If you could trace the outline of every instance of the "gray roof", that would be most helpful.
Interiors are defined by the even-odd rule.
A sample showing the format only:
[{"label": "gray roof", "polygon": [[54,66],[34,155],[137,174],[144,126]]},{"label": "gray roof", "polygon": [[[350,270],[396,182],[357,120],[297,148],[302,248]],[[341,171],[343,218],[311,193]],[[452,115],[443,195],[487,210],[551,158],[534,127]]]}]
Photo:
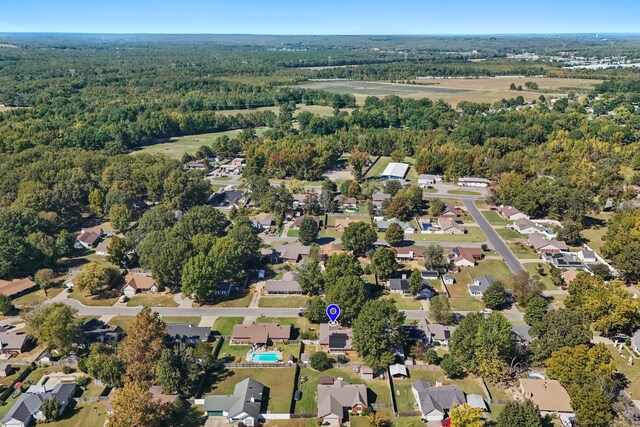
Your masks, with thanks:
[{"label": "gray roof", "polygon": [[525,324],[512,324],[512,329],[515,334],[523,340],[527,344],[531,342],[532,341],[532,337],[530,336],[529,331],[531,327],[529,325]]},{"label": "gray roof", "polygon": [[264,385],[250,378],[246,379],[236,384],[233,395],[210,395],[205,397],[204,402],[204,411],[223,411],[228,412],[229,419],[239,414],[244,413],[255,419],[259,418],[264,389]]},{"label": "gray roof", "polygon": [[563,241],[553,240],[546,238],[542,233],[535,232],[529,236],[529,243],[533,246],[535,250],[537,250],[546,246],[552,246],[560,250],[567,250],[568,248],[567,244]]},{"label": "gray roof", "polygon": [[497,281],[493,278],[483,275],[475,278],[468,287],[471,292],[476,293],[482,293],[484,294],[491,284]]},{"label": "gray roof", "polygon": [[484,183],[489,184],[490,182],[489,180],[484,178],[468,177],[462,177],[458,179],[458,182],[473,182]]},{"label": "gray roof", "polygon": [[412,388],[418,396],[419,403],[424,416],[435,410],[437,410],[443,413],[455,406],[463,404],[466,402],[464,393],[461,389],[454,385],[450,385],[435,387],[431,387],[427,381],[421,380],[412,383]]},{"label": "gray roof", "polygon": [[441,175],[427,174],[422,174],[418,176],[418,181],[424,181],[422,180],[431,181],[437,181],[442,179]]},{"label": "gray roof", "polygon": [[389,228],[389,227],[392,223],[396,223],[401,226],[402,230],[406,230],[410,228],[415,228],[410,224],[406,222],[400,221],[399,219],[395,218],[391,218],[387,220],[377,221],[376,224],[377,228],[381,230],[385,230]]},{"label": "gray roof", "polygon": [[275,252],[282,258],[297,261],[302,255],[309,255],[310,251],[310,246],[307,246],[299,244],[289,244],[285,245],[281,245],[274,248]]},{"label": "gray roof", "polygon": [[397,291],[401,291],[405,293],[409,293],[409,283],[407,279],[405,278],[402,279],[396,278],[392,279],[389,279],[389,288],[392,290]]},{"label": "gray roof", "polygon": [[483,411],[487,411],[488,409],[486,404],[482,396],[480,395],[474,394],[470,394],[466,396],[467,402],[468,405],[473,408],[479,408],[483,410]]},{"label": "gray roof", "polygon": [[350,350],[352,347],[352,338],[353,334],[351,329],[346,328],[342,328],[336,325],[332,325],[326,323],[320,324],[318,335],[320,345],[328,345],[331,350]]},{"label": "gray roof", "polygon": [[302,288],[299,282],[294,280],[270,280],[266,281],[264,287],[267,292],[302,292]]},{"label": "gray roof", "polygon": [[182,341],[192,339],[197,339],[204,342],[208,341],[211,330],[209,327],[199,327],[189,323],[167,323],[166,325],[167,333],[171,338],[177,341]]},{"label": "gray roof", "polygon": [[365,384],[350,384],[343,380],[338,379],[332,385],[318,385],[317,401],[318,403],[318,417],[324,417],[328,415],[335,415],[341,417],[343,416],[344,408],[351,408],[358,404],[362,404],[368,407],[367,390]]},{"label": "gray roof", "polygon": [[391,198],[391,195],[383,192],[376,192],[372,194],[372,201],[377,202],[383,202],[383,201]]},{"label": "gray roof", "polygon": [[380,177],[397,177],[401,179],[405,177],[409,168],[409,164],[404,163],[390,162],[385,168]]},{"label": "gray roof", "polygon": [[408,377],[408,372],[406,366],[401,364],[395,364],[389,366],[389,371],[391,376],[395,376],[399,375],[401,376]]},{"label": "gray roof", "polygon": [[450,340],[456,328],[455,326],[444,325],[440,324],[431,324],[421,321],[420,324],[426,336],[433,339],[437,341],[446,341]]},{"label": "gray roof", "polygon": [[75,393],[76,385],[72,383],[68,384],[59,383],[55,387],[51,388],[46,386],[42,386],[35,388],[39,392],[28,391],[20,395],[14,404],[2,419],[2,423],[4,424],[12,420],[17,420],[23,423],[27,424],[31,422],[31,417],[40,410],[43,401],[52,398],[62,405],[69,402]]},{"label": "gray roof", "polygon": [[640,329],[638,329],[633,335],[631,338],[632,343],[636,346],[636,348],[640,349]]},{"label": "gray roof", "polygon": [[572,254],[566,253],[556,253],[550,254],[545,252],[541,257],[545,260],[552,263],[556,267],[562,269],[583,269],[585,266],[582,261]]},{"label": "gray roof", "polygon": [[28,336],[24,333],[4,332],[0,332],[0,348],[7,350],[22,349],[26,341],[27,337]]}]

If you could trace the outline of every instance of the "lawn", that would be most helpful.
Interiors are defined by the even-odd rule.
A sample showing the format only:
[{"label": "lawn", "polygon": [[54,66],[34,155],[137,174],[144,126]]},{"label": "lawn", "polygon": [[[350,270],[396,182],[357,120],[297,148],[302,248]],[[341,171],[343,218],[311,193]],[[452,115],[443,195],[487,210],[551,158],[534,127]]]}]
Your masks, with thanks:
[{"label": "lawn", "polygon": [[[47,298],[45,295],[44,290],[38,289],[20,297],[13,300],[13,304],[18,308],[27,308],[34,305],[39,304],[47,300]],[[47,291],[51,294],[50,290]]]},{"label": "lawn", "polygon": [[379,178],[382,173],[388,164],[394,161],[389,157],[380,157],[376,163],[372,167],[366,175],[366,178]]},{"label": "lawn", "polygon": [[382,299],[390,299],[395,301],[396,307],[400,310],[418,310],[422,307],[421,303],[412,297],[406,297],[400,294],[396,293],[392,293],[383,296]]},{"label": "lawn", "polygon": [[463,195],[480,195],[481,193],[476,191],[468,190],[451,190],[447,192],[448,194]]},{"label": "lawn", "polygon": [[403,412],[417,410],[415,405],[415,399],[411,390],[411,382],[418,380],[427,380],[433,387],[438,380],[445,384],[453,384],[459,386],[466,394],[477,394],[484,395],[481,387],[478,381],[475,377],[471,376],[458,380],[451,380],[445,379],[444,373],[440,371],[413,370],[409,368],[409,378],[402,380],[393,380],[394,391],[398,411]]},{"label": "lawn", "polygon": [[587,244],[598,253],[601,253],[601,249],[605,242],[604,237],[607,231],[607,227],[603,227],[599,228],[594,228],[586,229],[581,231],[581,236],[587,240]]},{"label": "lawn", "polygon": [[27,366],[21,366],[16,365],[12,366],[14,370],[14,373],[6,377],[0,378],[0,385],[4,388],[6,388],[12,385],[12,384],[23,371],[26,367]]},{"label": "lawn", "polygon": [[[550,268],[549,264],[545,263],[523,263],[523,265],[527,271],[531,276],[539,276],[544,287],[544,289],[550,290],[554,290],[559,289],[553,283],[551,279],[550,272]],[[543,268],[543,272],[544,273],[540,274],[537,269],[540,264]]]},{"label": "lawn", "polygon": [[511,224],[511,221],[509,221],[500,216],[496,211],[491,210],[489,211],[482,211],[482,213],[487,220],[491,225],[507,225]]},{"label": "lawn", "polygon": [[101,426],[105,424],[107,417],[105,402],[89,402],[85,403],[79,403],[72,407],[67,408],[60,420],[46,424],[49,427],[74,427],[97,426]]},{"label": "lawn", "polygon": [[222,336],[227,336],[231,335],[234,326],[243,323],[245,317],[220,317],[215,320],[212,330],[219,332]]},{"label": "lawn", "polygon": [[295,375],[295,368],[237,368],[228,372],[224,379],[214,385],[214,394],[232,394],[236,384],[249,377],[265,385],[268,389],[267,410],[273,413],[290,413],[294,387]]},{"label": "lawn", "polygon": [[189,323],[197,326],[200,322],[201,321],[201,317],[197,316],[165,316],[161,319],[166,323]]},{"label": "lawn", "polygon": [[262,296],[259,301],[259,307],[264,308],[296,308],[305,306],[309,297],[304,296],[291,295],[289,296]]},{"label": "lawn", "polygon": [[114,316],[108,323],[111,327],[119,326],[126,331],[132,324],[135,320],[137,316]]},{"label": "lawn", "polygon": [[632,366],[628,364],[628,358],[630,354],[627,350],[623,350],[623,358],[613,346],[607,346],[617,364],[618,371],[624,374],[629,383],[628,387],[625,390],[631,395],[631,399],[637,400],[640,399],[640,370],[637,366],[639,362],[637,358],[634,361],[634,365]]},{"label": "lawn", "polygon": [[86,306],[113,306],[118,300],[119,296],[113,296],[113,293],[97,295],[91,295],[86,291],[82,291],[75,289],[69,295],[69,297],[77,300],[82,304]]},{"label": "lawn", "polygon": [[509,247],[515,256],[520,259],[539,259],[540,255],[528,245],[524,243],[520,242],[516,242],[508,244]]},{"label": "lawn", "polygon": [[450,303],[453,311],[478,311],[484,309],[485,307],[484,303],[480,300],[468,294],[467,286],[470,281],[468,274],[453,274],[456,280],[455,284],[447,286],[450,296]]},{"label": "lawn", "polygon": [[514,230],[506,228],[498,228],[500,229],[496,229],[497,234],[501,237],[506,240],[509,240],[521,238],[527,238],[524,235],[519,233]]},{"label": "lawn", "polygon": [[487,241],[486,237],[479,227],[471,226],[466,226],[467,233],[455,235],[451,234],[425,234],[415,233],[406,240],[441,242],[472,242],[481,243]]},{"label": "lawn", "polygon": [[[299,330],[300,332],[305,331],[311,330],[317,331],[320,325],[316,324],[312,324],[309,320],[304,317],[266,317],[262,316],[257,318],[256,323],[274,323],[283,325],[288,324],[293,326]],[[295,336],[295,332],[293,332],[292,340],[299,338]]]},{"label": "lawn", "polygon": [[250,303],[253,297],[253,293],[249,293],[245,294],[240,294],[232,295],[227,299],[220,301],[212,306],[219,307],[229,307],[234,308],[243,307],[247,307]]},{"label": "lawn", "polygon": [[145,293],[132,296],[127,303],[127,306],[131,307],[135,307],[141,305],[149,307],[176,307],[179,305],[174,300],[172,294],[160,293]]},{"label": "lawn", "polygon": [[247,353],[251,347],[250,345],[230,345],[230,341],[226,338],[221,345],[218,355],[218,358],[230,363],[236,362],[237,363],[245,362],[245,358]]},{"label": "lawn", "polygon": [[509,287],[512,274],[505,263],[502,260],[488,259],[481,262],[476,267],[462,267],[461,271],[469,274],[473,277],[477,277],[482,275],[486,275],[504,281],[505,286]]},{"label": "lawn", "polygon": [[287,235],[287,237],[299,237],[299,229],[295,228],[297,229],[289,229]]}]

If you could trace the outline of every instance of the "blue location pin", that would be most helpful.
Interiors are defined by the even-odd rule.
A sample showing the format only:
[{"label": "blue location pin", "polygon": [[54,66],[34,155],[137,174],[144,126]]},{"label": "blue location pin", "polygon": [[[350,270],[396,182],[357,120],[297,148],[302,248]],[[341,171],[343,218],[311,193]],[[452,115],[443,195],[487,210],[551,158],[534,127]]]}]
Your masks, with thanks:
[{"label": "blue location pin", "polygon": [[326,312],[330,320],[330,324],[334,325],[337,323],[336,321],[340,314],[340,309],[338,305],[334,304],[331,304],[327,306]]}]

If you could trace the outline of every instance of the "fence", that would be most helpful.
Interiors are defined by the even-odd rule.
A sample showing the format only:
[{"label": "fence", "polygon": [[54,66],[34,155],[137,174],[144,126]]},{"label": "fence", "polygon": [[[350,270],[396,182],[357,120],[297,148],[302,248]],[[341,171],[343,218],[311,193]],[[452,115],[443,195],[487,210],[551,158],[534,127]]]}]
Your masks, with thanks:
[{"label": "fence", "polygon": [[97,402],[107,401],[110,398],[107,396],[98,396],[96,397],[78,397],[73,399],[78,403]]},{"label": "fence", "polygon": [[395,413],[396,417],[414,417],[423,415],[418,411],[408,411],[406,412],[397,412]]},{"label": "fence", "polygon": [[372,403],[371,406],[372,408],[377,409],[391,408],[393,407],[393,403]]},{"label": "fence", "polygon": [[293,363],[224,363],[225,368],[291,368],[297,365]]},{"label": "fence", "polygon": [[21,382],[23,382],[26,377],[31,373],[31,368],[27,367],[20,374],[11,385],[11,386],[4,391],[0,395],[0,401],[4,402],[14,391],[14,387],[16,383]]},{"label": "fence", "polygon": [[442,369],[442,367],[437,365],[414,365],[410,367],[412,368],[411,369],[417,370],[436,371],[441,371]]}]

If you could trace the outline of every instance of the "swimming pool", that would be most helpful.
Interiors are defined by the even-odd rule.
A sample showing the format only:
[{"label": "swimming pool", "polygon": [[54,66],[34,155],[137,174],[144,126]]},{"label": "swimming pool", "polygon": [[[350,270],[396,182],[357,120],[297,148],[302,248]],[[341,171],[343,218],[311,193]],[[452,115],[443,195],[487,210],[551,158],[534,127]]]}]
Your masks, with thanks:
[{"label": "swimming pool", "polygon": [[277,362],[279,358],[279,357],[277,353],[255,353],[251,354],[251,361],[256,362]]}]

